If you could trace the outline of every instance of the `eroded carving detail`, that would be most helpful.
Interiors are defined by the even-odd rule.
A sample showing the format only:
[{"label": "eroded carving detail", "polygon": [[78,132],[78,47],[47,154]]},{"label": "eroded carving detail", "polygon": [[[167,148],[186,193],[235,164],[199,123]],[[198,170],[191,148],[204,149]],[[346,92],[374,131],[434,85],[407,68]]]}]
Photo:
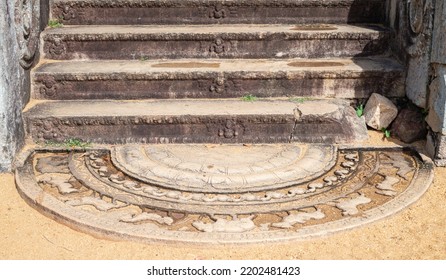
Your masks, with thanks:
[{"label": "eroded carving detail", "polygon": [[215,222],[207,223],[200,221],[193,222],[192,225],[197,229],[204,232],[215,232],[236,233],[247,232],[252,230],[256,228],[256,226],[253,221],[254,216],[249,216],[251,217],[241,218],[233,217],[233,219],[229,220],[221,218],[214,218]]},{"label": "eroded carving detail", "polygon": [[408,54],[412,57],[419,57],[425,55],[426,46],[430,44],[431,36],[432,14],[432,9],[433,9],[431,0],[412,0],[407,2],[408,23],[410,32],[409,37],[409,41],[407,44],[407,50]]},{"label": "eroded carving detail", "polygon": [[67,194],[74,193],[79,191],[78,189],[74,188],[70,181],[73,177],[70,175],[66,176],[58,175],[44,174],[37,177],[37,180],[39,183],[48,184],[54,187],[56,187],[61,194]]},{"label": "eroded carving detail", "polygon": [[220,137],[229,139],[236,138],[244,132],[244,129],[242,125],[237,123],[237,121],[233,120],[227,120],[224,126],[225,127],[220,128],[218,132],[218,136]]},{"label": "eroded carving detail", "polygon": [[38,47],[40,28],[40,5],[39,0],[16,0],[15,5],[15,20],[18,44],[21,52],[20,63],[23,68],[28,69],[32,66],[35,58]]},{"label": "eroded carving detail", "polygon": [[57,84],[58,83],[55,79],[54,77],[48,77],[42,81],[42,85],[40,86],[40,90],[39,90],[42,97],[55,97],[57,93],[58,89]]},{"label": "eroded carving detail", "polygon": [[153,213],[147,213],[143,213],[134,215],[130,214],[122,217],[120,221],[127,223],[136,223],[152,221],[156,222],[162,225],[171,225],[175,222],[172,218],[168,217],[163,217],[160,215]]},{"label": "eroded carving detail", "polygon": [[408,3],[409,27],[410,26],[412,32],[416,34],[418,34],[423,30],[424,12],[424,0],[409,0]]},{"label": "eroded carving detail", "polygon": [[92,206],[96,208],[97,210],[102,211],[108,211],[112,209],[116,209],[124,207],[125,205],[114,203],[107,202],[102,199],[98,197],[93,197],[87,196],[79,199],[69,200],[65,203],[68,205],[73,206]]},{"label": "eroded carving detail", "polygon": [[278,223],[273,223],[272,226],[275,227],[280,228],[284,228],[286,229],[291,228],[296,224],[303,224],[312,219],[319,220],[325,218],[325,214],[319,209],[316,210],[316,211],[308,213],[304,212],[301,212],[297,214],[290,214],[282,219],[282,221]]},{"label": "eroded carving detail", "polygon": [[226,10],[221,3],[217,3],[215,6],[210,8],[209,15],[210,18],[219,19],[225,18],[227,16],[227,12]]},{"label": "eroded carving detail", "polygon": [[371,202],[372,200],[364,195],[365,194],[360,194],[360,196],[337,203],[336,202],[336,207],[343,211],[342,215],[346,216],[350,216],[357,215],[360,211],[357,207],[360,205],[367,204]]},{"label": "eroded carving detail", "polygon": [[77,16],[77,10],[70,5],[69,6],[68,4],[63,6],[61,13],[63,20],[68,21],[75,19]]},{"label": "eroded carving detail", "polygon": [[376,193],[381,194],[387,196],[395,196],[397,193],[396,189],[394,187],[396,184],[400,182],[400,179],[390,176],[385,176],[385,180],[381,183],[376,186],[377,189]]},{"label": "eroded carving detail", "polygon": [[226,85],[225,83],[226,81],[224,77],[218,77],[210,87],[209,90],[214,93],[221,94],[219,93],[224,93],[226,90]]},{"label": "eroded carving detail", "polygon": [[229,46],[230,44],[226,42],[221,38],[216,38],[209,48],[209,52],[212,53],[214,53],[218,55],[222,54],[228,51],[229,50]]},{"label": "eroded carving detail", "polygon": [[48,41],[46,41],[46,47],[48,51],[49,54],[54,58],[61,58],[65,56],[67,51],[67,47],[66,43],[63,39],[56,37],[50,37],[52,38]]},{"label": "eroded carving detail", "polygon": [[33,128],[35,131],[35,135],[37,136],[37,140],[43,142],[47,140],[61,141],[65,139],[66,139],[66,135],[64,131],[61,127],[63,125],[60,120],[54,119],[55,120],[49,119],[45,119],[43,120],[35,120],[32,124]]},{"label": "eroded carving detail", "polygon": [[[111,160],[107,150],[94,150],[88,153],[83,152],[47,154],[37,152],[35,160],[26,161],[35,167],[26,169],[33,174],[38,190],[32,193],[44,193],[45,201],[58,200],[57,206],[66,205],[65,213],[71,212],[82,219],[94,219],[85,221],[90,229],[95,228],[97,223],[107,229],[114,228],[116,232],[125,236],[145,236],[161,240],[177,240],[207,242],[248,242],[252,240],[283,240],[313,233],[330,232],[339,227],[351,228],[351,223],[364,222],[386,213],[385,207],[396,205],[398,210],[406,201],[392,201],[414,193],[410,188],[416,188],[421,182],[429,184],[431,171],[423,175],[428,170],[426,166],[416,168],[420,162],[417,158],[404,153],[405,161],[413,162],[407,166],[413,166],[413,172],[403,173],[408,180],[399,179],[397,164],[390,162],[400,159],[401,152],[364,151],[358,152],[340,150],[335,167],[327,169],[324,175],[297,184],[282,191],[283,187],[271,185],[269,190],[250,193],[245,191],[244,186],[235,186],[231,194],[201,193],[199,189],[187,192],[144,183],[134,179],[127,173],[117,169]],[[329,188],[324,189],[324,178],[337,177]],[[42,168],[54,158],[57,162],[55,168]],[[156,156],[167,159],[168,154],[159,150]],[[30,184],[23,185],[19,183],[19,187],[27,195],[26,189]],[[355,162],[347,168],[341,166],[346,162]],[[68,159],[69,169],[68,174],[64,157]],[[311,158],[316,160],[320,157],[315,152]],[[347,177],[341,179],[335,172],[344,176],[348,170]],[[312,185],[316,192],[307,192]],[[174,163],[174,158],[168,157],[168,161]],[[303,195],[293,199],[292,195]],[[43,201],[32,198],[31,201]],[[407,201],[414,201],[410,196]],[[309,163],[302,166],[313,166]],[[350,172],[349,167],[355,168]]]}]

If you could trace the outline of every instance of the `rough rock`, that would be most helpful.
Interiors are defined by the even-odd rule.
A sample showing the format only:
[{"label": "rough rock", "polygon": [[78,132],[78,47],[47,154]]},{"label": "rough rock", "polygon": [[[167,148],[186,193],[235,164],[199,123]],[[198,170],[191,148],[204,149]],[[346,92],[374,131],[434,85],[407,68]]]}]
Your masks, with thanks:
[{"label": "rough rock", "polygon": [[401,110],[391,127],[392,134],[397,137],[405,143],[409,143],[426,138],[427,132],[427,125],[424,119],[422,112],[417,108],[412,106]]},{"label": "rough rock", "polygon": [[387,98],[377,93],[373,93],[369,99],[365,107],[364,111],[364,115],[367,125],[375,129],[380,130],[383,128],[387,128],[392,122],[396,118],[398,111],[397,107]]}]

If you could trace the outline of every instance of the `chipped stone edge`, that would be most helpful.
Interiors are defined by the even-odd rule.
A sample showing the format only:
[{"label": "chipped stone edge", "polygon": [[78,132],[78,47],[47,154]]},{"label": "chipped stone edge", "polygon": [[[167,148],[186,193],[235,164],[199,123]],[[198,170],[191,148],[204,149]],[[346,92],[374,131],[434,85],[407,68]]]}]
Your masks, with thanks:
[{"label": "chipped stone edge", "polygon": [[[352,217],[319,225],[310,226],[295,232],[264,232],[233,234],[218,234],[169,231],[157,228],[144,229],[120,223],[97,220],[93,214],[77,211],[73,208],[67,206],[62,202],[44,192],[31,175],[32,166],[29,164],[30,156],[39,150],[28,151],[28,156],[21,166],[16,169],[15,174],[16,187],[21,197],[32,207],[46,216],[75,230],[82,231],[99,238],[134,241],[146,243],[150,242],[173,243],[190,243],[200,245],[211,244],[249,244],[263,242],[275,242],[300,241],[322,237],[339,232],[367,225],[378,220],[392,216],[419,200],[433,182],[434,170],[434,163],[428,157],[419,154],[419,160],[424,166],[417,170],[414,179],[404,192],[385,204],[367,211],[361,216]],[[367,150],[404,150],[399,148],[368,147]],[[43,149],[49,152],[53,149]]]}]

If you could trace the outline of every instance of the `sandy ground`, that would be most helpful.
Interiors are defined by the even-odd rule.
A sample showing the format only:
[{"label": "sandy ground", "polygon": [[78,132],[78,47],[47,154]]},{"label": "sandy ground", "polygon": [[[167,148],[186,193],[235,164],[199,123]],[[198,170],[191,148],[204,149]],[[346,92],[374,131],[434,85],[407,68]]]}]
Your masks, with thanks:
[{"label": "sandy ground", "polygon": [[[148,244],[100,239],[71,229],[44,216],[26,204],[20,197],[15,188],[13,175],[8,173],[0,174],[0,187],[2,191],[0,197],[0,259],[159,259],[306,259],[446,259],[446,168],[437,168],[433,185],[421,199],[410,207],[391,217],[362,227],[307,241],[252,245],[222,246],[223,245],[207,246],[180,244]],[[374,134],[370,143],[378,145],[395,144],[382,140],[379,134]]]}]

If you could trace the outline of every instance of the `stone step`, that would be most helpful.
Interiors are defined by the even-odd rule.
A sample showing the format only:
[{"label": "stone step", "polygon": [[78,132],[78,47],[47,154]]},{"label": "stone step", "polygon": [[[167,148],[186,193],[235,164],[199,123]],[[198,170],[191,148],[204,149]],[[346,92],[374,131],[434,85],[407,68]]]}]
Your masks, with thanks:
[{"label": "stone step", "polygon": [[67,100],[74,99],[119,99],[123,100],[152,98],[161,99],[186,98],[238,98],[251,94],[257,97],[284,97],[288,96],[344,98],[355,99],[368,98],[371,93],[375,92],[391,97],[403,97],[405,92],[400,87],[403,77],[403,67],[391,58],[370,58],[316,59],[288,59],[266,60],[247,59],[235,60],[228,59],[188,60],[104,61],[87,61],[47,62],[33,72],[33,97],[37,99]]},{"label": "stone step", "polygon": [[70,26],[58,28],[49,28],[42,33],[43,43],[43,51],[45,58],[61,60],[70,59],[128,59],[139,60],[161,58],[165,59],[186,58],[277,58],[300,57],[307,58],[326,57],[363,56],[382,54],[388,49],[389,30],[379,25],[363,25],[359,26],[326,24],[295,25],[196,25],[158,26],[154,25],[124,26]]},{"label": "stone step", "polygon": [[211,143],[267,143],[297,141],[299,142],[338,143],[350,142],[367,138],[367,133],[364,120],[356,116],[355,111],[345,100],[313,100],[299,103],[281,100],[265,100],[252,102],[232,100],[193,100],[97,101],[49,101],[35,104],[26,109],[24,115],[28,134],[35,142],[54,141],[62,141],[73,138],[100,143]]},{"label": "stone step", "polygon": [[234,0],[162,0],[158,1],[150,0],[53,0],[51,8],[53,18],[59,19],[65,25],[94,24],[215,24],[238,23],[307,23],[322,22],[331,23],[362,22],[373,23],[384,22],[386,7],[386,0],[281,0],[246,0],[242,1]]}]

